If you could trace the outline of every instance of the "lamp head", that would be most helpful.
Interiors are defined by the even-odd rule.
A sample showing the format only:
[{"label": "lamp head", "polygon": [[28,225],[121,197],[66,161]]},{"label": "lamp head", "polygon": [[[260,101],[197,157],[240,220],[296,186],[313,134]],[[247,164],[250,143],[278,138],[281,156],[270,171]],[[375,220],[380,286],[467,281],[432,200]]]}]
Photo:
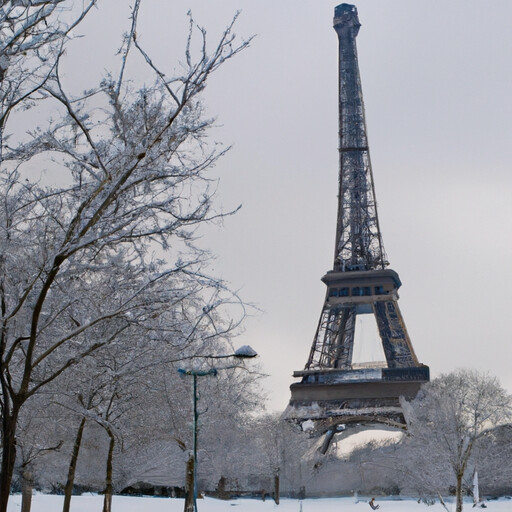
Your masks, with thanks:
[{"label": "lamp head", "polygon": [[257,352],[248,345],[244,345],[236,350],[234,354],[234,357],[241,358],[253,358],[257,356]]}]

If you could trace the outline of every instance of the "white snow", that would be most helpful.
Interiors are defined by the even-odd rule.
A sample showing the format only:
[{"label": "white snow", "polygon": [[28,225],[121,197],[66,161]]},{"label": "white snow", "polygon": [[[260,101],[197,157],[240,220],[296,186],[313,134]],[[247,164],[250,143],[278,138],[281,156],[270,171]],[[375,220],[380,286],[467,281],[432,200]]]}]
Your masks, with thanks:
[{"label": "white snow", "polygon": [[[224,501],[207,498],[198,501],[198,512],[261,512],[273,510],[275,512],[367,512],[371,510],[368,504],[369,498],[353,498],[331,498],[298,500],[282,499],[279,507],[269,498],[264,502],[260,500],[250,499],[243,499]],[[129,497],[115,496],[113,500],[112,512],[182,512],[184,504],[182,499]],[[380,505],[379,511],[386,512],[440,512],[446,510],[438,503],[432,506],[418,504],[416,500],[410,499],[397,500],[376,498],[376,503]],[[62,509],[63,496],[37,494],[33,496],[32,512],[56,512]],[[89,512],[100,511],[102,507],[103,497],[95,495],[73,496],[71,507],[71,512]],[[512,508],[512,498],[503,498],[496,501],[486,502],[488,512],[510,512]],[[21,505],[21,495],[13,495],[9,503],[8,512],[19,512]],[[468,500],[464,508],[469,511],[472,507],[472,503]],[[450,510],[455,510],[455,504],[451,501],[448,505]]]},{"label": "white snow", "polygon": [[385,442],[399,442],[403,435],[403,432],[396,429],[386,429],[379,427],[369,428],[368,427],[359,430],[357,429],[350,430],[338,437],[335,436],[333,443],[333,449],[338,457],[343,458],[348,457],[355,449],[362,448],[369,443],[373,441],[378,443]]}]

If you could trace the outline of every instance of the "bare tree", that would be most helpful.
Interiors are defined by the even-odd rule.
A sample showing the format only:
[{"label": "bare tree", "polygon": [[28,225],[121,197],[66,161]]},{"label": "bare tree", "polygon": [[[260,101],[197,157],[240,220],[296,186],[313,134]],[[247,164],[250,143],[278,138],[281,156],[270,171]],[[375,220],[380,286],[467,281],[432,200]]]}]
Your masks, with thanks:
[{"label": "bare tree", "polygon": [[[123,45],[119,72],[105,77],[95,89],[78,95],[66,89],[61,79],[61,54],[67,37],[48,37],[49,44],[58,39],[58,45],[50,51],[54,59],[47,72],[37,43],[32,47],[38,79],[18,94],[4,93],[4,123],[16,107],[37,99],[54,102],[57,109],[46,126],[31,130],[30,141],[2,138],[2,158],[0,190],[0,300],[2,317],[0,331],[2,434],[2,459],[0,512],[6,511],[15,458],[16,425],[21,410],[28,399],[76,364],[109,343],[122,343],[122,334],[134,324],[141,323],[160,306],[194,295],[204,300],[206,313],[192,325],[209,318],[208,290],[225,290],[223,283],[207,276],[203,269],[209,255],[194,245],[194,233],[199,225],[219,217],[212,207],[213,191],[206,173],[225,151],[207,143],[206,135],[212,121],[204,118],[199,96],[212,72],[248,45],[248,40],[237,43],[230,24],[211,51],[206,43],[206,32],[191,21],[183,73],[172,78],[156,67],[145,51],[136,30],[140,0],[135,1],[132,13],[132,23]],[[31,181],[31,168],[41,157],[48,157],[64,177],[65,187],[42,187]],[[126,62],[134,51],[141,55],[155,78],[154,84],[136,90],[127,74]],[[167,251],[167,262],[158,261],[148,255],[155,243]],[[38,30],[45,35],[45,21],[57,2],[48,2],[48,15],[42,16]],[[191,39],[198,34],[202,41],[198,55],[194,56]],[[199,336],[199,328],[191,329],[183,343],[193,343]],[[12,57],[2,63],[5,78],[11,70]],[[171,280],[179,285],[166,295],[166,286]],[[160,301],[150,302],[156,288],[160,289]],[[46,3],[38,1],[25,9],[36,9]],[[25,84],[21,70],[17,84]],[[21,26],[29,35],[31,24]],[[17,3],[7,2],[16,13]]]},{"label": "bare tree", "polygon": [[472,458],[478,445],[492,436],[496,427],[509,421],[512,416],[512,411],[510,397],[494,377],[471,370],[460,370],[441,376],[423,387],[416,398],[410,402],[404,401],[403,405],[408,427],[410,455],[404,462],[409,474],[420,475],[424,485],[429,485],[433,491],[446,486],[445,476],[449,470],[456,497],[456,511],[461,512],[463,507],[464,480],[467,476],[472,480],[473,475]]}]

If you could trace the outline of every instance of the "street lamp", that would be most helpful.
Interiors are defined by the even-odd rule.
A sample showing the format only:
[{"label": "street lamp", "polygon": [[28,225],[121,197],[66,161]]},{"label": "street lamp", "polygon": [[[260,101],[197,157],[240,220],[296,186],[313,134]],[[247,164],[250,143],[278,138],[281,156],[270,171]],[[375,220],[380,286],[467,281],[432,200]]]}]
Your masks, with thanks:
[{"label": "street lamp", "polygon": [[[178,368],[178,372],[183,375],[188,375],[193,377],[193,511],[197,512],[197,448],[198,426],[198,421],[199,415],[197,407],[198,400],[197,389],[197,378],[210,375],[216,377],[218,370],[229,369],[235,366],[229,366],[221,368],[212,368],[208,370],[195,370]],[[258,355],[250,346],[246,345],[236,350],[233,354],[221,355],[216,355],[202,356],[203,358],[214,359],[220,359],[231,358],[244,359],[253,358]]]}]

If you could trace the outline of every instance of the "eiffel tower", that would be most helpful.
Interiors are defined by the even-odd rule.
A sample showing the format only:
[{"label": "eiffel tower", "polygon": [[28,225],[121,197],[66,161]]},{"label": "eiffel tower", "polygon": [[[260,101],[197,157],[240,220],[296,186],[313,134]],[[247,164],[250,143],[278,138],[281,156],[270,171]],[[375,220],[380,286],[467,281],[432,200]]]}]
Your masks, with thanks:
[{"label": "eiffel tower", "polygon": [[[334,25],[339,41],[339,183],[337,225],[333,268],[322,279],[327,288],[322,312],[305,369],[293,373],[302,380],[291,385],[291,399],[283,418],[299,423],[312,419],[314,433],[335,432],[339,425],[369,423],[381,423],[403,428],[404,422],[399,396],[414,398],[422,383],[429,381],[429,367],[419,363],[415,354],[398,305],[398,292],[401,282],[397,272],[388,268],[378,220],[357,54],[356,39],[360,26],[356,7],[347,3],[335,7]],[[355,364],[353,360],[356,320],[359,315],[374,315],[386,361],[381,363]]]}]

